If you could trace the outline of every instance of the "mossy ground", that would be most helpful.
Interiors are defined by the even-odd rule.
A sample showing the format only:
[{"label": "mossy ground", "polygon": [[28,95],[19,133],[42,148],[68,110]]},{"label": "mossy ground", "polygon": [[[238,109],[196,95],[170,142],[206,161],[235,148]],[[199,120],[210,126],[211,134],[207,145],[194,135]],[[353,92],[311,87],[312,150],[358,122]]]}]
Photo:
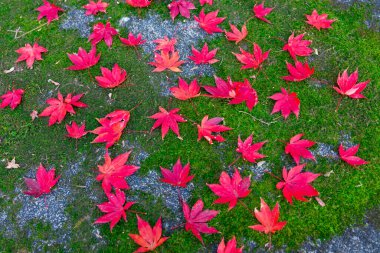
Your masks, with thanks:
[{"label": "mossy ground", "polygon": [[[286,244],[291,250],[299,247],[308,237],[325,239],[342,232],[348,226],[361,223],[364,212],[380,204],[378,198],[380,190],[379,176],[380,130],[379,126],[380,34],[367,29],[364,23],[371,6],[362,3],[342,10],[330,1],[306,1],[291,0],[284,3],[268,0],[267,5],[277,7],[270,17],[273,26],[253,19],[248,22],[248,40],[256,42],[265,50],[272,49],[271,53],[260,74],[252,70],[240,71],[240,65],[230,52],[238,52],[238,47],[221,36],[209,41],[210,48],[220,48],[217,57],[221,61],[214,65],[217,75],[224,78],[228,76],[237,81],[249,78],[258,93],[260,102],[250,114],[265,121],[278,121],[268,126],[239,111],[249,112],[244,105],[231,106],[225,101],[200,97],[194,100],[199,115],[194,112],[190,103],[174,100],[170,101],[170,108],[179,107],[184,116],[198,122],[205,115],[225,117],[225,124],[235,129],[224,134],[227,140],[222,148],[219,144],[209,145],[206,141],[196,142],[196,128],[191,124],[180,124],[183,142],[170,133],[162,142],[159,131],[147,135],[134,133],[124,134],[123,140],[137,141],[150,156],[142,162],[139,174],[143,175],[150,170],[159,170],[159,166],[170,167],[180,156],[183,161],[190,161],[195,178],[190,204],[202,197],[207,207],[222,211],[211,223],[223,233],[204,237],[206,245],[219,242],[222,236],[230,239],[234,234],[240,243],[254,241],[262,246],[268,241],[267,237],[248,228],[257,222],[241,205],[228,212],[225,205],[210,205],[216,198],[204,183],[217,183],[221,171],[236,158],[235,148],[238,134],[245,138],[253,132],[255,141],[269,140],[262,150],[268,157],[264,160],[273,164],[273,173],[279,174],[284,163],[290,161],[289,157],[283,158],[284,142],[297,133],[304,132],[307,139],[334,145],[337,150],[343,133],[350,134],[352,143],[361,143],[360,156],[371,162],[358,171],[341,162],[332,162],[328,159],[318,158],[318,163],[309,163],[305,169],[318,173],[335,172],[329,177],[320,177],[314,184],[327,206],[321,207],[314,201],[289,205],[275,187],[277,180],[266,175],[261,182],[252,182],[252,194],[243,201],[252,209],[259,206],[259,197],[263,197],[272,206],[279,200],[281,207],[281,220],[289,221],[285,229],[273,236],[273,244],[279,247]],[[110,67],[116,62],[128,71],[130,84],[110,91],[98,87],[91,79],[86,71],[71,71],[63,70],[71,64],[65,53],[77,52],[78,47],[90,48],[89,43],[74,31],[63,31],[59,29],[60,20],[15,40],[13,30],[29,31],[43,23],[36,20],[39,1],[17,1],[3,0],[0,4],[1,59],[0,66],[0,94],[13,87],[26,89],[22,104],[14,111],[7,109],[0,111],[0,156],[2,160],[0,172],[0,207],[16,213],[21,207],[12,203],[17,194],[13,189],[23,187],[23,175],[41,162],[47,167],[55,167],[61,175],[67,166],[85,155],[84,170],[71,180],[77,185],[85,185],[85,179],[96,175],[96,149],[103,146],[90,144],[94,136],[88,135],[76,143],[66,138],[64,124],[48,127],[45,117],[32,121],[29,115],[32,110],[43,111],[47,97],[56,96],[58,90],[64,93],[86,93],[83,100],[90,108],[78,109],[76,116],[68,116],[63,123],[85,122],[89,130],[98,126],[96,119],[116,109],[130,109],[141,103],[132,113],[129,130],[149,130],[153,122],[148,117],[157,111],[158,106],[169,107],[169,98],[160,96],[157,88],[152,86],[149,77],[166,73],[151,73],[152,67],[147,64],[149,56],[138,62],[134,49],[126,49],[116,38],[110,50],[101,42],[97,48],[102,53],[101,62],[90,70],[93,76],[100,74],[99,66]],[[301,101],[301,113],[298,121],[292,116],[285,122],[278,114],[269,115],[274,102],[266,98],[288,85],[279,78],[287,73],[284,61],[291,61],[289,55],[280,50],[292,31],[298,34],[306,32],[306,38],[313,41],[312,47],[318,50],[318,55],[310,56],[309,63],[316,68],[314,78],[328,84],[316,87],[312,81],[290,84],[290,89],[297,92]],[[75,251],[85,251],[93,241],[82,238],[93,228],[89,225],[102,214],[96,210],[95,202],[83,195],[67,207],[66,212],[73,222],[70,246]],[[339,111],[334,112],[339,95],[332,89],[339,72],[347,68],[352,72],[359,67],[360,80],[372,80],[364,92],[367,99],[359,100],[344,99]],[[101,249],[105,251],[131,252],[136,246],[127,234],[137,232],[135,216],[131,213],[128,223],[120,222],[110,234],[108,225],[101,226],[101,234],[107,242]],[[36,220],[30,236],[22,229],[16,229],[14,238],[0,237],[3,251],[31,250],[33,241],[46,239],[51,227]],[[241,26],[252,14],[253,1],[220,0],[206,10],[220,9],[220,16],[228,18],[221,26],[228,30],[228,22]],[[14,50],[36,40],[49,50],[42,62],[35,62],[33,70],[26,70],[24,63],[18,64],[15,72],[6,75],[2,71],[13,66],[17,56]],[[201,248],[201,244],[189,233],[179,228],[159,250],[165,252],[194,252]],[[329,31],[320,31],[310,28],[305,22],[304,13],[310,13],[314,8],[338,20]],[[137,11],[122,3],[118,5],[112,0],[107,14],[99,16],[101,21],[110,20],[116,27],[121,17],[137,15]],[[164,212],[168,212],[161,204],[153,205],[148,195],[135,209],[149,214],[144,217],[152,224]],[[156,1],[150,8],[169,20],[166,1]],[[22,165],[20,169],[6,170],[4,161],[13,157]],[[87,1],[55,1],[59,5],[64,4],[81,8]],[[53,244],[42,249],[52,251],[63,250],[61,244]],[[113,155],[126,151],[119,143],[112,148]],[[201,84],[213,84],[213,77],[202,77]],[[252,51],[252,45],[245,42],[241,46]],[[59,82],[61,86],[55,87],[48,79]],[[140,15],[143,19],[149,10],[142,10]],[[201,8],[197,3],[198,10],[191,12],[197,15]],[[10,215],[10,219],[16,224],[15,215]],[[128,32],[121,28],[124,38]],[[176,76],[170,73],[171,79],[176,80]],[[240,160],[236,166],[245,164]]]}]

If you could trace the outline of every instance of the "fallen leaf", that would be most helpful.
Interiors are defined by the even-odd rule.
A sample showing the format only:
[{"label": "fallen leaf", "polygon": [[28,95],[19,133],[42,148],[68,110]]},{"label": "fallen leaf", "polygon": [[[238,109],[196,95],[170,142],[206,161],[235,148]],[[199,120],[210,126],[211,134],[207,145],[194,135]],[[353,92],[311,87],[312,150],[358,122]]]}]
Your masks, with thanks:
[{"label": "fallen leaf", "polygon": [[26,61],[27,68],[32,69],[33,65],[35,60],[41,61],[43,60],[41,54],[41,53],[45,53],[49,51],[45,48],[39,45],[37,44],[39,43],[34,43],[33,47],[29,44],[25,44],[25,46],[18,49],[15,51],[20,55],[16,61],[17,62]]},{"label": "fallen leaf", "polygon": [[309,46],[311,45],[312,41],[308,40],[303,40],[304,35],[306,34],[301,34],[295,37],[293,32],[292,35],[288,38],[288,42],[283,48],[284,51],[288,51],[292,58],[296,61],[297,61],[296,56],[310,56],[313,52],[313,51]]},{"label": "fallen leaf", "polygon": [[149,224],[149,223],[142,219],[137,215],[137,222],[138,226],[139,234],[129,234],[129,235],[140,247],[135,252],[135,253],[140,252],[155,251],[154,250],[165,242],[170,237],[162,237],[162,225],[161,216],[158,220],[152,230],[152,228]]},{"label": "fallen leaf", "polygon": [[90,15],[95,15],[99,12],[101,12],[106,13],[106,9],[109,5],[108,3],[104,2],[101,1],[103,0],[98,0],[98,2],[94,2],[93,0],[90,0],[88,4],[84,5],[83,8],[86,9],[85,15],[89,16]]},{"label": "fallen leaf", "polygon": [[194,175],[189,175],[190,171],[190,163],[188,163],[184,166],[181,165],[181,162],[179,158],[176,163],[173,167],[173,170],[171,171],[160,166],[161,171],[163,178],[159,179],[163,182],[169,184],[173,186],[177,186],[179,187],[186,188],[188,183],[194,178]]},{"label": "fallen leaf", "polygon": [[356,71],[349,75],[348,76],[347,69],[345,69],[342,75],[339,74],[337,81],[338,87],[334,86],[333,88],[340,94],[344,96],[347,96],[353,99],[357,99],[366,98],[361,93],[366,87],[370,80],[368,80],[364,82],[357,83],[358,81],[358,68]]},{"label": "fallen leaf", "polygon": [[285,152],[286,154],[290,154],[298,166],[300,162],[300,157],[302,157],[306,159],[310,159],[315,161],[315,157],[314,156],[307,148],[309,148],[315,144],[315,142],[308,140],[301,140],[301,139],[303,135],[302,133],[296,135],[291,138],[289,144],[288,142],[285,148]]},{"label": "fallen leaf", "polygon": [[13,110],[21,103],[23,95],[25,91],[22,89],[14,89],[0,96],[0,98],[2,101],[0,104],[0,108],[4,108],[8,106]]},{"label": "fallen leaf", "polygon": [[260,232],[264,232],[266,234],[271,234],[275,233],[275,232],[283,229],[287,222],[286,221],[278,222],[279,216],[280,214],[278,201],[272,211],[265,201],[261,198],[260,197],[261,205],[260,210],[259,212],[256,208],[254,211],[255,218],[262,224],[258,225],[248,226],[252,229]]},{"label": "fallen leaf", "polygon": [[16,68],[12,67],[10,69],[2,71],[5,73],[6,74],[12,73],[15,69]]},{"label": "fallen leaf", "polygon": [[207,226],[209,225],[206,223],[213,219],[220,212],[215,210],[203,210],[204,206],[203,200],[199,199],[193,206],[190,211],[188,204],[184,201],[182,204],[183,211],[185,220],[186,220],[185,227],[186,231],[191,231],[196,238],[203,244],[203,240],[200,233],[210,234],[214,234],[220,232],[216,228]]},{"label": "fallen leaf", "polygon": [[106,194],[110,193],[112,189],[112,185],[116,189],[124,189],[128,190],[130,188],[128,184],[125,179],[125,178],[130,176],[136,172],[140,168],[137,166],[124,164],[128,161],[131,151],[121,154],[113,159],[109,156],[108,149],[106,149],[106,153],[104,157],[105,161],[103,165],[98,165],[99,173],[95,180],[102,181],[102,188]]},{"label": "fallen leaf", "polygon": [[195,16],[194,17],[195,21],[198,22],[199,26],[209,34],[216,33],[222,33],[223,31],[218,25],[223,22],[226,18],[224,17],[217,17],[219,10],[214,11],[206,14],[204,13],[204,9],[202,9],[199,15],[199,17]]},{"label": "fallen leaf", "polygon": [[[213,144],[213,141],[222,142],[226,141],[225,140],[219,133],[227,131],[232,130],[232,129],[226,126],[220,125],[218,124],[224,120],[223,118],[217,117],[210,119],[208,119],[208,115],[206,115],[202,120],[201,124],[197,125],[198,131],[198,141],[199,141],[203,138],[204,138],[211,144]],[[216,135],[213,135],[213,133],[217,133]]]},{"label": "fallen leaf", "polygon": [[306,164],[302,164],[294,167],[288,171],[284,166],[282,174],[284,180],[276,184],[276,188],[282,191],[284,196],[289,203],[293,205],[293,197],[298,200],[306,202],[308,200],[304,197],[311,197],[318,196],[319,192],[314,188],[310,184],[322,174],[315,174],[311,172],[301,172],[303,168],[304,168]]},{"label": "fallen leaf", "polygon": [[64,11],[63,9],[51,3],[46,0],[43,0],[43,5],[37,8],[36,10],[40,12],[37,18],[38,21],[44,17],[46,17],[48,24],[49,24],[54,20],[58,20],[59,18],[58,13]]},{"label": "fallen leaf", "polygon": [[107,21],[105,26],[102,22],[95,24],[93,28],[93,33],[89,36],[88,41],[91,42],[92,46],[96,45],[103,40],[104,40],[105,44],[110,48],[112,45],[113,41],[112,37],[116,35],[118,35],[118,31],[114,28],[111,25],[109,21]]},{"label": "fallen leaf", "polygon": [[264,2],[260,4],[256,4],[253,8],[253,11],[255,15],[255,17],[267,23],[271,23],[270,24],[272,23],[266,18],[265,17],[271,13],[273,9],[274,8],[265,8],[264,6]]},{"label": "fallen leaf", "polygon": [[61,176],[59,176],[55,178],[55,170],[54,168],[48,171],[40,164],[36,173],[36,179],[26,178],[24,178],[25,184],[27,185],[28,189],[27,191],[24,191],[24,194],[30,195],[36,198],[37,198],[44,194],[48,194],[58,181],[60,177]]},{"label": "fallen leaf", "polygon": [[258,153],[258,152],[267,141],[260,142],[252,144],[253,136],[251,135],[243,142],[240,137],[240,135],[239,134],[238,141],[238,146],[236,150],[236,151],[242,155],[243,159],[252,163],[258,162],[256,160],[266,157],[265,155]]},{"label": "fallen leaf", "polygon": [[97,205],[101,212],[106,213],[106,214],[97,219],[93,224],[97,224],[110,223],[110,227],[111,233],[113,228],[119,221],[122,217],[125,221],[127,221],[127,217],[126,212],[135,202],[126,202],[126,200],[125,193],[119,189],[115,189],[115,194],[109,193],[107,194],[108,202],[105,202],[101,204]]},{"label": "fallen leaf", "polygon": [[152,119],[155,119],[156,121],[152,127],[151,132],[155,129],[161,126],[162,138],[163,140],[170,129],[177,135],[179,139],[182,139],[179,132],[178,122],[186,122],[186,120],[180,115],[178,113],[180,109],[179,108],[175,108],[169,111],[165,110],[163,107],[159,107],[159,112],[149,117]]},{"label": "fallen leaf", "polygon": [[7,162],[6,170],[7,169],[16,169],[20,167],[20,165],[16,163],[15,158],[14,156],[12,160]]},{"label": "fallen leaf", "polygon": [[368,164],[368,162],[357,156],[354,155],[358,152],[360,146],[359,144],[349,148],[345,149],[342,144],[340,144],[339,149],[339,154],[340,158],[348,164],[355,167],[358,166]]},{"label": "fallen leaf", "polygon": [[216,204],[220,204],[229,203],[228,211],[229,210],[233,209],[236,205],[239,199],[247,197],[251,191],[249,189],[251,182],[250,177],[242,178],[237,168],[231,178],[227,173],[223,171],[220,176],[219,181],[220,184],[205,184],[210,188],[213,193],[219,197],[219,198],[212,203]]},{"label": "fallen leaf", "polygon": [[327,14],[323,14],[319,15],[317,11],[317,10],[314,9],[311,15],[306,15],[307,20],[306,22],[319,30],[322,29],[326,29],[331,28],[331,24],[335,22],[336,21],[335,19],[329,20],[327,19],[328,15]]},{"label": "fallen leaf", "polygon": [[222,240],[218,246],[217,251],[217,253],[243,253],[243,250],[244,246],[240,247],[242,248],[237,248],[237,244],[235,236],[233,236],[231,240],[227,242],[227,245],[225,244],[224,239],[223,237]]},{"label": "fallen leaf", "polygon": [[38,111],[34,110],[30,113],[30,115],[32,119],[33,122],[37,117],[38,119]]}]

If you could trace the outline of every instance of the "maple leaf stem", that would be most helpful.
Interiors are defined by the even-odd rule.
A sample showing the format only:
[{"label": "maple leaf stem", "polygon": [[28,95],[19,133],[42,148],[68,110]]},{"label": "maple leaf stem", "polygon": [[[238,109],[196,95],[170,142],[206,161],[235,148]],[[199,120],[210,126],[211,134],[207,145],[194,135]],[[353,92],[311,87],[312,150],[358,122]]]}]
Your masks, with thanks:
[{"label": "maple leaf stem", "polygon": [[193,109],[197,116],[199,116],[198,112],[192,99],[189,99],[190,102],[192,107],[193,107]]},{"label": "maple leaf stem", "polygon": [[185,223],[181,223],[183,224],[180,224],[170,228],[170,230],[174,230],[181,227],[185,225]]},{"label": "maple leaf stem", "polygon": [[247,19],[244,23],[245,24],[249,22],[251,20],[255,18],[252,16],[251,17]]},{"label": "maple leaf stem", "polygon": [[241,205],[254,216],[254,212],[250,210],[248,206],[241,200],[240,199],[238,200]]},{"label": "maple leaf stem", "polygon": [[139,107],[142,103],[143,102],[139,102],[138,104],[128,111],[130,112]]},{"label": "maple leaf stem", "polygon": [[91,73],[89,68],[87,68],[88,74],[92,82],[94,82],[94,79]]},{"label": "maple leaf stem", "polygon": [[241,157],[241,155],[240,155],[236,158],[235,159],[232,163],[231,163],[227,166],[230,167],[236,163]]},{"label": "maple leaf stem", "polygon": [[75,146],[77,152],[78,149],[78,139],[75,139],[75,144],[76,142]]},{"label": "maple leaf stem", "polygon": [[246,41],[250,43],[254,44],[254,42],[250,40],[246,39],[243,39]]},{"label": "maple leaf stem", "polygon": [[337,104],[335,111],[336,112],[337,112],[341,104],[343,97],[344,96],[340,96],[340,97]]},{"label": "maple leaf stem", "polygon": [[281,41],[285,43],[287,43],[287,41],[282,38],[276,36],[272,37],[274,38]]},{"label": "maple leaf stem", "polygon": [[270,251],[272,247],[272,233],[269,233],[269,242],[268,247]]},{"label": "maple leaf stem", "polygon": [[127,210],[127,212],[138,214],[148,215],[146,214],[148,213],[136,211],[132,210]]},{"label": "maple leaf stem", "polygon": [[282,179],[275,175],[271,172],[267,171],[264,172],[267,174],[268,174],[274,178],[279,179],[277,180],[282,181]]},{"label": "maple leaf stem", "polygon": [[182,205],[183,201],[180,189],[181,188],[177,187],[177,192],[180,204]]},{"label": "maple leaf stem", "polygon": [[139,61],[140,60],[141,60],[142,57],[136,46],[133,46],[134,49],[137,57]]}]

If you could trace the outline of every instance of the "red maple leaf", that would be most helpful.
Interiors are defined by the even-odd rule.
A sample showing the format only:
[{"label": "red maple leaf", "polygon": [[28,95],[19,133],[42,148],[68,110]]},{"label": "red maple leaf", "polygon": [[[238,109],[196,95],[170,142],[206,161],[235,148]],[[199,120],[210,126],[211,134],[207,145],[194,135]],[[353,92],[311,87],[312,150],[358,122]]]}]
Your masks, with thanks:
[{"label": "red maple leaf", "polygon": [[187,100],[196,97],[200,96],[200,87],[198,84],[197,79],[193,79],[189,85],[185,80],[184,80],[180,77],[179,76],[178,83],[178,87],[171,87],[170,90],[174,97],[180,100]]},{"label": "red maple leaf", "polygon": [[26,178],[24,178],[25,184],[27,185],[28,189],[27,191],[24,191],[24,194],[30,195],[36,198],[37,198],[44,194],[48,194],[58,181],[60,177],[60,176],[55,177],[55,170],[54,168],[48,171],[40,164],[37,170],[36,175],[36,179]]},{"label": "red maple leaf", "polygon": [[83,6],[84,9],[86,9],[85,15],[89,16],[90,15],[95,15],[99,12],[101,12],[106,13],[106,9],[109,5],[108,3],[104,2],[101,1],[103,0],[98,0],[98,2],[92,1],[94,0],[89,0],[89,3]]},{"label": "red maple leaf", "polygon": [[126,3],[131,6],[137,8],[144,8],[148,6],[152,3],[152,0],[126,0]]},{"label": "red maple leaf", "polygon": [[248,226],[252,229],[260,232],[264,232],[266,234],[271,234],[275,233],[275,232],[283,229],[287,222],[286,221],[278,222],[279,216],[280,214],[278,201],[272,211],[265,201],[261,198],[260,197],[261,203],[260,210],[259,212],[256,208],[254,211],[255,216],[257,220],[262,224],[258,225]]},{"label": "red maple leaf", "polygon": [[246,25],[244,24],[242,27],[241,31],[235,26],[231,24],[230,23],[230,27],[232,32],[227,32],[225,29],[225,34],[228,40],[231,41],[235,41],[235,44],[237,44],[243,40],[245,39],[248,34]]},{"label": "red maple leaf", "polygon": [[220,61],[214,58],[218,50],[219,49],[214,49],[210,51],[209,51],[207,43],[206,42],[200,52],[192,46],[192,54],[194,54],[188,57],[188,58],[192,60],[195,64],[199,65],[200,64],[213,64]]},{"label": "red maple leaf", "polygon": [[103,40],[104,40],[105,44],[110,48],[112,45],[113,40],[112,37],[118,34],[118,31],[114,28],[111,25],[109,21],[107,21],[105,26],[103,23],[101,23],[95,24],[93,28],[93,32],[89,37],[88,41],[91,41],[91,43],[94,47],[96,45]]},{"label": "red maple leaf", "polygon": [[314,68],[310,68],[308,64],[308,62],[306,62],[303,64],[302,62],[296,61],[294,66],[290,63],[286,63],[288,71],[290,75],[282,77],[282,79],[291,82],[300,82],[310,77],[314,72]]},{"label": "red maple leaf", "polygon": [[276,184],[276,188],[282,191],[284,196],[290,204],[293,204],[293,197],[298,200],[303,201],[308,201],[304,196],[309,197],[318,196],[319,192],[314,188],[310,185],[314,180],[320,176],[320,174],[315,174],[311,172],[301,172],[303,168],[304,168],[306,164],[302,164],[294,167],[289,170],[289,173],[284,166],[282,174],[284,180]]},{"label": "red maple leaf", "polygon": [[190,10],[192,10],[196,9],[193,3],[185,0],[173,0],[168,6],[169,11],[170,9],[170,15],[173,21],[177,16],[179,14],[186,18],[190,18]]},{"label": "red maple leaf", "polygon": [[157,44],[155,50],[160,50],[164,52],[174,52],[175,50],[175,46],[177,42],[177,39],[175,38],[170,39],[166,36],[163,38],[154,40],[153,42]]},{"label": "red maple leaf", "polygon": [[128,46],[132,46],[136,47],[136,46],[144,44],[147,41],[142,39],[142,35],[139,33],[136,38],[132,33],[129,33],[128,38],[124,38],[120,37],[120,41],[125,45]]},{"label": "red maple leaf", "polygon": [[282,88],[281,87],[281,91],[282,92],[273,94],[270,98],[274,100],[276,100],[276,102],[271,113],[272,114],[276,113],[280,111],[281,111],[282,116],[286,119],[291,113],[295,114],[297,118],[299,117],[300,107],[300,101],[296,93],[295,92],[289,93],[286,89]]},{"label": "red maple leaf", "polygon": [[260,4],[256,4],[253,8],[253,11],[255,15],[255,17],[267,23],[271,23],[270,24],[272,23],[267,19],[265,17],[270,14],[273,9],[274,8],[265,8],[264,6],[264,2]]},{"label": "red maple leaf", "polygon": [[200,5],[202,6],[206,4],[211,5],[213,5],[213,0],[199,0]]},{"label": "red maple leaf", "polygon": [[80,47],[78,50],[78,53],[70,54],[68,54],[68,57],[73,64],[74,65],[67,68],[69,70],[83,70],[91,67],[97,64],[100,58],[100,52],[97,56],[96,53],[96,47],[93,46],[89,52],[87,54],[86,50]]},{"label": "red maple leaf", "polygon": [[67,137],[77,139],[79,139],[84,136],[89,132],[85,131],[85,123],[83,123],[80,127],[74,120],[71,125],[66,124],[66,129],[68,134]]},{"label": "red maple leaf", "polygon": [[270,51],[269,49],[268,51],[263,53],[260,47],[260,46],[255,43],[254,44],[253,54],[250,53],[246,51],[241,48],[240,49],[241,54],[233,53],[239,62],[240,62],[244,65],[240,68],[243,69],[248,69],[252,68],[255,69],[259,68],[262,63],[268,58]]},{"label": "red maple leaf", "polygon": [[126,79],[127,75],[127,73],[124,69],[120,68],[118,64],[116,62],[113,67],[112,72],[109,68],[101,67],[102,76],[96,76],[95,78],[97,81],[99,86],[105,88],[114,88],[118,86],[123,83]]},{"label": "red maple leaf", "polygon": [[301,139],[303,135],[302,133],[296,135],[291,138],[289,144],[288,142],[285,148],[285,152],[286,154],[290,154],[298,166],[300,161],[300,157],[302,157],[306,159],[311,159],[315,161],[315,157],[313,155],[307,148],[309,148],[315,144],[315,142],[308,140],[301,140]]},{"label": "red maple leaf", "polygon": [[79,101],[84,94],[80,94],[72,96],[70,92],[64,99],[60,92],[58,92],[58,98],[51,98],[47,99],[46,103],[50,105],[49,106],[43,110],[43,112],[39,114],[39,116],[44,117],[50,117],[49,120],[49,126],[50,126],[56,123],[61,123],[65,117],[67,113],[67,112],[71,114],[75,114],[74,107],[84,108],[88,105],[80,101]]},{"label": "red maple leaf", "polygon": [[123,110],[116,110],[106,115],[104,118],[97,119],[101,126],[90,132],[99,135],[91,143],[101,143],[106,142],[106,148],[113,146],[115,142],[117,142],[120,138],[124,129],[129,121],[130,117],[130,112]]},{"label": "red maple leaf", "polygon": [[243,142],[240,137],[239,135],[238,140],[238,146],[236,150],[237,152],[242,154],[242,158],[252,163],[256,163],[257,161],[255,160],[260,159],[266,157],[265,155],[258,153],[258,152],[267,141],[260,142],[252,144],[253,137],[252,134]]},{"label": "red maple leaf", "polygon": [[160,106],[159,108],[159,112],[149,117],[152,119],[155,119],[156,121],[152,127],[151,132],[155,129],[161,126],[162,138],[163,140],[166,135],[167,134],[169,129],[170,129],[177,135],[179,139],[182,139],[179,132],[178,122],[186,122],[186,120],[180,115],[178,113],[180,109],[179,108],[175,108],[169,111],[169,112]]},{"label": "red maple leaf", "polygon": [[161,216],[158,220],[152,230],[152,228],[149,224],[149,223],[142,219],[137,215],[139,235],[137,234],[129,234],[129,235],[135,242],[136,243],[141,246],[141,247],[137,249],[134,253],[140,252],[144,252],[153,251],[158,247],[164,243],[169,237],[162,237],[162,225]]},{"label": "red maple leaf", "polygon": [[131,151],[122,154],[116,157],[112,160],[108,153],[108,149],[106,149],[106,153],[104,158],[106,162],[102,165],[98,165],[99,173],[100,173],[96,178],[97,181],[102,181],[102,187],[105,193],[111,192],[112,186],[117,189],[128,189],[130,188],[125,179],[126,177],[130,176],[136,172],[139,168],[138,166],[130,165],[124,165],[128,160]]},{"label": "red maple leaf", "polygon": [[243,179],[236,168],[232,178],[225,172],[223,171],[220,176],[219,180],[220,184],[206,184],[213,192],[213,193],[219,197],[218,199],[214,201],[214,204],[220,204],[229,203],[229,207],[228,210],[230,210],[236,206],[238,199],[247,197],[251,191],[249,189],[251,182],[250,176]]},{"label": "red maple leaf", "polygon": [[227,245],[225,244],[224,239],[223,237],[222,240],[218,246],[217,251],[217,253],[243,253],[243,250],[244,246],[240,247],[242,248],[237,248],[237,244],[235,236],[233,236],[232,239],[227,242]]},{"label": "red maple leaf", "polygon": [[258,98],[257,93],[251,86],[251,85],[247,79],[244,80],[244,82],[233,82],[229,76],[227,79],[227,81],[215,76],[215,80],[216,86],[202,86],[206,91],[212,95],[205,95],[215,98],[219,98],[232,99],[228,104],[239,104],[245,102],[250,111],[255,106],[258,102]]},{"label": "red maple leaf", "polygon": [[211,95],[205,95],[214,98],[222,98],[231,99],[235,97],[236,97],[236,93],[235,89],[236,85],[236,82],[233,82],[229,76],[226,81],[216,76],[214,77],[216,86],[203,86],[203,88]]},{"label": "red maple leaf", "polygon": [[181,162],[179,158],[176,163],[173,167],[173,171],[171,171],[162,167],[160,167],[163,178],[161,180],[162,182],[175,186],[186,188],[187,184],[194,178],[194,175],[189,175],[190,171],[190,163],[188,163],[184,166],[181,165]]},{"label": "red maple leaf", "polygon": [[344,96],[347,96],[354,99],[358,99],[365,98],[361,93],[366,87],[370,80],[368,80],[364,82],[357,83],[358,81],[358,70],[357,70],[348,76],[347,69],[346,69],[341,76],[340,73],[337,80],[338,87],[334,86],[333,88],[340,94]]},{"label": "red maple leaf", "polygon": [[59,19],[58,12],[62,12],[65,11],[61,8],[51,3],[46,0],[43,0],[43,5],[37,8],[36,10],[40,12],[37,19],[38,20],[42,19],[45,16],[49,25],[53,20],[57,20]]},{"label": "red maple leaf", "polygon": [[226,126],[220,125],[218,124],[224,120],[224,119],[219,117],[211,118],[213,119],[208,119],[208,115],[207,115],[201,120],[201,125],[197,125],[198,131],[198,141],[204,138],[211,144],[213,144],[213,140],[219,142],[223,142],[226,140],[219,134],[213,135],[213,133],[218,133],[228,131],[233,129]]},{"label": "red maple leaf", "polygon": [[340,144],[339,149],[339,155],[341,159],[350,165],[355,167],[358,166],[366,164],[368,164],[368,162],[357,156],[354,155],[358,152],[358,150],[360,145],[359,144],[349,148],[345,149],[342,144]]},{"label": "red maple leaf", "polygon": [[327,20],[328,14],[323,14],[319,15],[317,11],[317,10],[314,9],[311,15],[306,15],[307,20],[306,22],[311,25],[318,29],[318,30],[322,29],[326,29],[331,28],[331,24],[335,22],[336,21],[335,19],[331,20]]},{"label": "red maple leaf", "polygon": [[296,61],[297,61],[296,56],[307,56],[311,55],[313,51],[309,46],[311,45],[312,41],[308,40],[303,40],[303,38],[305,34],[301,34],[295,37],[293,32],[292,35],[288,38],[288,42],[283,48],[284,51],[288,51],[292,58]]},{"label": "red maple leaf", "polygon": [[155,53],[154,59],[155,61],[154,62],[150,62],[149,64],[156,67],[153,71],[154,72],[161,72],[167,69],[168,69],[174,72],[181,72],[180,68],[178,67],[184,63],[184,61],[178,59],[180,58],[178,51],[168,52],[166,52],[162,51],[161,54]]},{"label": "red maple leaf", "polygon": [[4,108],[8,106],[13,110],[21,103],[22,97],[25,91],[22,89],[12,89],[12,90],[7,92],[4,94],[0,96],[0,98],[2,101],[0,105],[0,108]]},{"label": "red maple leaf", "polygon": [[220,212],[215,210],[203,210],[204,206],[203,200],[199,199],[190,210],[189,205],[185,202],[182,203],[183,211],[186,222],[185,227],[186,231],[191,231],[196,238],[201,241],[202,244],[204,244],[200,233],[211,234],[218,233],[219,231],[213,227],[209,227],[207,223],[215,217]]},{"label": "red maple leaf", "polygon": [[33,65],[35,60],[39,60],[42,61],[41,53],[47,52],[49,51],[45,48],[39,45],[37,44],[39,43],[34,43],[33,47],[29,44],[25,44],[25,47],[22,47],[16,50],[17,53],[20,54],[20,55],[16,61],[16,62],[25,61],[26,61],[27,67],[27,68],[32,69]]},{"label": "red maple leaf", "polygon": [[126,202],[126,200],[125,193],[119,189],[115,189],[115,194],[109,193],[107,194],[108,202],[105,202],[97,205],[101,212],[106,213],[106,214],[97,219],[94,223],[97,224],[110,223],[110,227],[111,233],[113,228],[120,220],[122,217],[126,222],[127,220],[126,211],[131,208],[131,206],[136,203],[134,202]]},{"label": "red maple leaf", "polygon": [[194,17],[195,21],[198,22],[199,26],[209,34],[216,33],[220,32],[219,33],[223,32],[223,30],[217,26],[221,23],[227,18],[223,17],[217,17],[219,10],[214,11],[206,14],[204,13],[204,9],[202,9],[199,15],[199,17],[195,16]]}]

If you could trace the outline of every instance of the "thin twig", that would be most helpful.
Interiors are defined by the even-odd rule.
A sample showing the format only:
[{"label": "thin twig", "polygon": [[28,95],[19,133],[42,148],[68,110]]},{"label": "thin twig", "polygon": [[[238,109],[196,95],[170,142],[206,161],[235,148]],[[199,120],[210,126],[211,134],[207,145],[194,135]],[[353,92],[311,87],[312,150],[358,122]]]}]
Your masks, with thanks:
[{"label": "thin twig", "polygon": [[264,172],[267,174],[268,174],[273,177],[279,180],[280,181],[282,181],[282,179],[275,175],[271,172],[267,171]]},{"label": "thin twig", "polygon": [[259,122],[269,126],[270,125],[278,122],[279,121],[275,121],[267,122],[261,119],[255,117],[249,113],[248,113],[244,111],[238,111],[240,112],[248,115],[252,117],[251,118],[255,121],[259,121]]}]

